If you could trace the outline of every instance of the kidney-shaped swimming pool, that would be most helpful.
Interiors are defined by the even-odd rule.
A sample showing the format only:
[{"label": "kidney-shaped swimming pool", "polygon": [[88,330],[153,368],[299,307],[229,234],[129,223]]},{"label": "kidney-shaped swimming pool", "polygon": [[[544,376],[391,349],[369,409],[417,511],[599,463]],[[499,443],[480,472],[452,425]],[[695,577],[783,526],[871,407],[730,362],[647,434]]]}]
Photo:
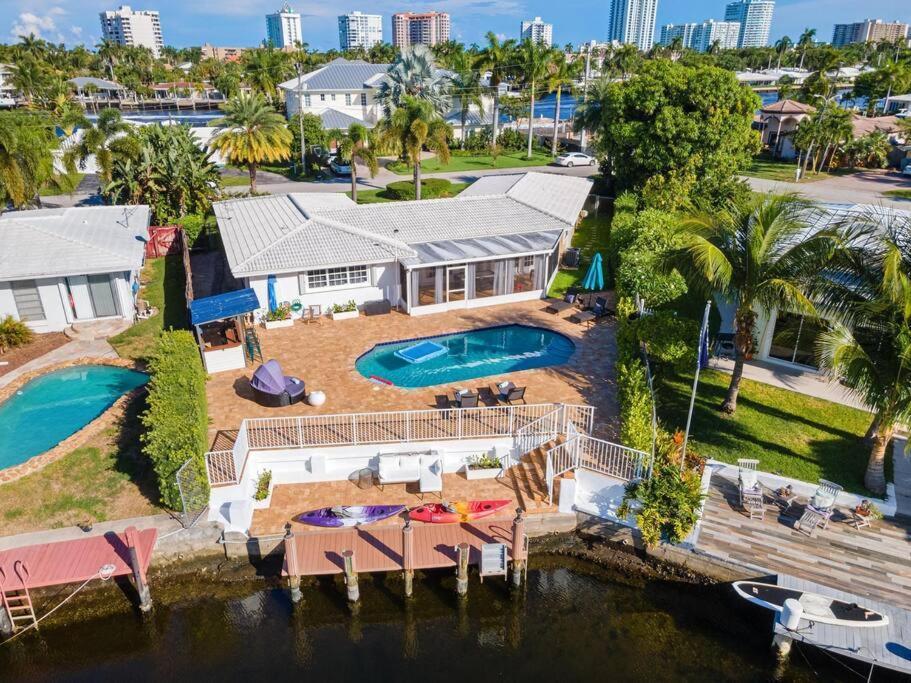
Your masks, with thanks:
[{"label": "kidney-shaped swimming pool", "polygon": [[[365,377],[383,380],[400,387],[414,388],[444,384],[524,370],[559,365],[567,362],[575,351],[575,345],[568,337],[547,329],[516,324],[510,324],[438,336],[379,344],[357,359],[356,368]],[[397,356],[396,352],[415,345],[420,341],[431,341],[445,348],[446,352],[423,362],[411,363]]]},{"label": "kidney-shaped swimming pool", "polygon": [[49,449],[76,432],[100,415],[123,395],[149,381],[147,374],[121,367],[102,365],[83,365],[50,372],[28,382],[10,398],[0,405],[0,469],[18,464]]}]

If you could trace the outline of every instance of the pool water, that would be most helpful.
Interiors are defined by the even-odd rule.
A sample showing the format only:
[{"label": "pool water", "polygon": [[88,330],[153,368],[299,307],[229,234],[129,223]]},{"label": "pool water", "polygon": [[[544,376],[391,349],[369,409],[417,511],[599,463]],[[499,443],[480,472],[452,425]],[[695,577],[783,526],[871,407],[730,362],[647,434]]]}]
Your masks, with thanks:
[{"label": "pool water", "polygon": [[447,353],[421,363],[410,363],[396,356],[394,352],[417,344],[419,339],[380,344],[361,356],[356,363],[357,370],[364,376],[384,379],[399,387],[414,388],[445,384],[483,377],[498,376],[517,371],[565,364],[575,352],[575,344],[564,335],[543,328],[512,324],[426,338],[447,348]]},{"label": "pool water", "polygon": [[28,382],[15,394],[0,405],[0,469],[18,464],[49,449],[76,432],[100,415],[125,393],[145,384],[148,380],[148,374],[124,368],[104,365],[86,365],[72,367],[48,373]]}]

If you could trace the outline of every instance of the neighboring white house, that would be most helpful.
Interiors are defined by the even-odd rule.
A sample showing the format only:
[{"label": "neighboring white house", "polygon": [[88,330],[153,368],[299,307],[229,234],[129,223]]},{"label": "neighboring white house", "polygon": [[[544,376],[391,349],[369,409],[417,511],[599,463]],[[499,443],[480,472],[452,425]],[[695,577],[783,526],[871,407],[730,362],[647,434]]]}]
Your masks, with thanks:
[{"label": "neighboring white house", "polygon": [[0,107],[11,107],[15,106],[16,102],[17,93],[11,82],[12,72],[12,65],[0,63]]},{"label": "neighboring white house", "polygon": [[135,298],[147,240],[150,215],[148,206],[101,206],[34,210],[6,213],[0,219],[0,318],[9,315],[26,322],[36,332],[61,331],[73,323],[114,318],[133,321],[135,317]]},{"label": "neighboring white house", "polygon": [[358,305],[383,299],[413,315],[417,315],[541,298],[554,278],[563,248],[568,244],[591,186],[589,179],[540,173],[483,177],[455,198],[356,205],[345,194],[303,193],[237,199],[215,203],[215,211],[231,273],[254,289],[260,302],[268,302],[268,280],[273,275],[277,302],[300,303],[303,311],[316,304],[325,312],[329,306],[354,300]]}]

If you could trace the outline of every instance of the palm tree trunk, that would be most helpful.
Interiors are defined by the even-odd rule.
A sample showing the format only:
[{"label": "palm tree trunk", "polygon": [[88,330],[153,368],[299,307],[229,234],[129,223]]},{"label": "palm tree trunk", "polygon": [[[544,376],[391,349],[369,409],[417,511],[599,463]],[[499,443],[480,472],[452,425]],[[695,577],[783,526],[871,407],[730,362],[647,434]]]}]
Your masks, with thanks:
[{"label": "palm tree trunk", "polygon": [[493,111],[492,134],[491,145],[497,145],[498,129],[499,105],[499,86],[497,86],[494,91],[494,104]]},{"label": "palm tree trunk", "polygon": [[724,401],[721,406],[721,410],[728,414],[733,414],[736,410],[740,385],[742,378],[745,359],[743,355],[738,351],[727,394]]},{"label": "palm tree trunk", "polygon": [[251,193],[256,193],[256,166],[253,162],[248,165],[249,178],[250,176]]},{"label": "palm tree trunk", "polygon": [[465,150],[466,134],[466,126],[467,110],[463,107],[461,114],[461,149]]},{"label": "palm tree trunk", "polygon": [[357,178],[356,165],[352,154],[352,158],[350,162],[351,172],[351,181],[352,201],[357,204]]},{"label": "palm tree trunk", "polygon": [[415,188],[415,199],[420,201],[421,197],[421,189],[420,180],[421,168],[420,159],[419,157],[414,165],[413,176]]},{"label": "palm tree trunk", "polygon": [[753,337],[756,315],[751,306],[745,305],[735,314],[735,346],[736,352],[734,368],[726,397],[721,407],[722,412],[733,414],[736,410],[739,392],[745,361],[753,352],[754,342]]},{"label": "palm tree trunk", "polygon": [[865,445],[872,448],[875,438],[879,432],[881,421],[881,415],[876,414],[866,432],[864,438]]},{"label": "palm tree trunk", "polygon": [[553,136],[551,150],[551,155],[556,157],[557,151],[557,143],[558,127],[560,107],[561,97],[561,88],[558,86],[556,93],[556,105],[553,128]]},{"label": "palm tree trunk", "polygon": [[534,115],[535,95],[535,82],[533,79],[530,94],[531,94],[528,131],[527,152],[527,158],[531,159],[532,155],[533,124]]},{"label": "palm tree trunk", "polygon": [[886,485],[884,471],[886,452],[891,440],[894,428],[890,425],[881,429],[874,439],[864,479],[864,484],[866,488],[876,495],[883,495],[886,491]]}]

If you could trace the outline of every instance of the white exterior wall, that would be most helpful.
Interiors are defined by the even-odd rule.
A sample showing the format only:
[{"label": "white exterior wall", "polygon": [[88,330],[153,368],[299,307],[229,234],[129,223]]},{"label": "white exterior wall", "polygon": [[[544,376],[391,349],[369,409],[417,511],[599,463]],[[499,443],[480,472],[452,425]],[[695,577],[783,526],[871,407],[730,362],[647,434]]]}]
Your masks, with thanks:
[{"label": "white exterior wall", "polygon": [[[305,86],[302,92],[304,104],[303,109],[304,113],[319,115],[328,109],[334,109],[372,124],[378,121],[382,112],[374,98],[375,88],[355,90],[323,90],[315,91],[307,90]],[[289,118],[297,114],[300,108],[298,102],[298,90],[289,88],[285,93],[285,101],[287,112]],[[366,104],[361,104],[361,95],[366,93]],[[351,95],[351,104],[346,104],[346,94]]]},{"label": "white exterior wall", "polygon": [[471,309],[517,302],[540,299],[543,295],[545,290],[532,290],[532,291],[489,297],[413,307],[408,310],[410,315],[417,316],[439,313],[451,310]]}]

